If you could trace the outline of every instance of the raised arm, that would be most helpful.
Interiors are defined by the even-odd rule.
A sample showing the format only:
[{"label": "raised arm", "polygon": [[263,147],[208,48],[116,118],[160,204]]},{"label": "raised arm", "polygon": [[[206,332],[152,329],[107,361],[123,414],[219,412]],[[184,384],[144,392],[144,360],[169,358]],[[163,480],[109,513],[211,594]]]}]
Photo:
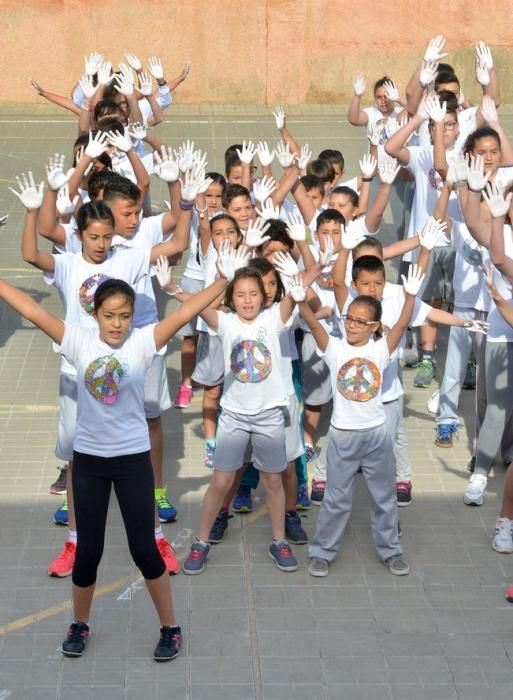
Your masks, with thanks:
[{"label": "raised arm", "polygon": [[73,113],[78,116],[80,116],[82,109],[74,103],[72,99],[50,92],[42,88],[36,81],[29,77],[29,81],[32,87],[38,94],[54,104]]},{"label": "raised arm", "polygon": [[65,327],[64,322],[51,314],[42,307],[31,297],[21,290],[11,285],[4,280],[0,280],[0,296],[6,303],[23,317],[34,324],[55,342],[61,345],[64,334]]},{"label": "raised arm", "polygon": [[329,341],[329,336],[328,334],[320,322],[316,317],[306,300],[298,303],[299,310],[303,319],[309,328],[313,336],[315,341],[321,352],[325,352]]},{"label": "raised arm", "polygon": [[381,181],[375,198],[365,215],[365,224],[367,229],[370,234],[374,234],[378,232],[384,212],[388,203],[392,184],[400,169],[400,167],[395,159],[391,158],[385,158],[381,160],[378,168]]},{"label": "raised arm", "polygon": [[484,169],[483,158],[478,155],[469,159],[467,178],[467,183],[468,187],[466,195],[460,198],[460,203],[464,217],[465,222],[472,236],[479,244],[489,248],[491,236],[491,223],[490,219],[486,220],[482,217],[481,202],[482,192],[488,181],[490,175],[484,173]]},{"label": "raised arm", "polygon": [[53,256],[44,252],[38,250],[37,239],[37,224],[39,209],[41,207],[43,196],[43,182],[36,186],[31,172],[29,172],[28,177],[24,174],[17,178],[20,191],[9,188],[19,199],[26,209],[26,212],[21,244],[21,251],[23,260],[38,268],[45,272],[53,272],[55,268],[55,262]]},{"label": "raised arm", "polygon": [[391,356],[397,348],[402,337],[407,330],[413,312],[416,295],[417,295],[425,276],[418,266],[414,265],[410,267],[407,278],[403,274],[402,278],[405,297],[405,301],[399,317],[397,321],[387,334],[386,338],[388,349]]},{"label": "raised arm", "polygon": [[504,232],[505,216],[510,212],[511,202],[513,195],[512,191],[504,197],[503,187],[498,184],[491,182],[487,186],[483,194],[483,197],[492,215],[491,237],[489,250],[491,259],[496,268],[511,282],[513,279],[513,259],[506,254],[504,242]]},{"label": "raised arm", "polygon": [[299,157],[300,153],[299,145],[289,131],[286,124],[286,115],[283,107],[278,105],[273,112],[273,115],[275,119],[276,126],[280,133],[280,135],[283,140],[289,147],[291,152],[295,155]]},{"label": "raised arm", "polygon": [[347,118],[349,123],[354,126],[365,126],[368,122],[368,114],[361,109],[361,99],[366,89],[366,84],[364,75],[361,73],[357,73],[353,79],[353,94],[348,111]]}]

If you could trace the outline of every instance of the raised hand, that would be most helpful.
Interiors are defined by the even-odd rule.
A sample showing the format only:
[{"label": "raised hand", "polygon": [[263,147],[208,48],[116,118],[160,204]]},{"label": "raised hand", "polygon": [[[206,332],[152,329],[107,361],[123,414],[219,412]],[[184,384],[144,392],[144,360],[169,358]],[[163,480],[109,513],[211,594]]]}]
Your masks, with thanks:
[{"label": "raised hand", "polygon": [[386,81],[383,85],[385,92],[387,98],[391,101],[395,102],[399,102],[400,98],[400,94],[398,89],[393,81]]},{"label": "raised hand", "polygon": [[134,78],[132,73],[130,69],[124,64],[120,63],[119,66],[122,74],[116,74],[114,79],[117,84],[113,87],[121,94],[127,96],[131,96],[134,92]]},{"label": "raised hand", "polygon": [[274,148],[271,152],[267,143],[260,141],[256,147],[256,151],[262,167],[265,167],[269,166],[274,158]]},{"label": "raised hand", "polygon": [[308,144],[301,145],[300,155],[297,161],[298,168],[303,171],[306,167],[312,156],[312,152]]},{"label": "raised hand", "polygon": [[169,264],[169,260],[164,256],[160,256],[157,260],[155,266],[155,271],[158,281],[160,285],[163,289],[167,288],[172,282],[172,268]]},{"label": "raised hand", "polygon": [[254,144],[251,140],[247,142],[244,139],[241,149],[236,149],[239,157],[240,161],[244,164],[250,165],[256,153],[256,148]]},{"label": "raised hand", "polygon": [[[305,301],[306,297],[306,289],[301,278],[297,275],[291,278],[292,283],[290,287],[289,292],[295,302],[298,303]],[[277,254],[275,254],[273,259],[275,260]]]},{"label": "raised hand", "polygon": [[372,146],[376,146],[380,145],[382,132],[380,127],[377,122],[373,122],[369,124],[369,132],[367,133],[367,137],[369,141]]},{"label": "raised hand", "polygon": [[474,156],[470,156],[468,164],[467,175],[467,182],[469,189],[477,192],[483,190],[490,178],[491,172],[484,173],[484,164],[483,157],[479,155]]},{"label": "raised hand", "polygon": [[441,34],[431,39],[428,44],[425,50],[424,57],[424,61],[438,62],[443,58],[449,54],[445,53],[442,53],[446,41],[443,35]]},{"label": "raised hand", "polygon": [[485,202],[493,217],[496,218],[500,218],[506,215],[509,211],[513,195],[512,191],[505,196],[503,185],[499,182],[490,181],[486,186],[482,195]]},{"label": "raised hand", "polygon": [[443,123],[445,116],[446,116],[447,104],[446,102],[440,103],[439,97],[436,93],[432,93],[427,96],[425,103],[425,109],[427,113],[429,118],[436,123]]},{"label": "raised hand", "polygon": [[269,198],[262,202],[262,206],[261,209],[256,208],[256,212],[261,219],[267,221],[271,219],[278,219],[280,214],[280,207],[275,207],[273,203],[272,199]]},{"label": "raised hand", "polygon": [[43,89],[35,80],[29,77],[29,82],[31,86],[36,92],[37,94],[42,95]]},{"label": "raised hand", "polygon": [[482,86],[485,87],[489,84],[491,79],[488,71],[486,67],[482,65],[476,57],[476,66],[475,73],[477,82]]},{"label": "raised hand", "polygon": [[164,73],[161,61],[161,59],[155,56],[149,57],[148,66],[148,70],[151,74],[155,80],[160,80],[164,78]]},{"label": "raised hand", "polygon": [[85,74],[90,76],[94,76],[97,72],[100,65],[104,59],[103,55],[97,52],[92,52],[91,54],[84,57],[85,70]]},{"label": "raised hand", "polygon": [[297,211],[293,211],[288,214],[286,220],[287,228],[289,235],[294,241],[300,242],[306,240],[306,236],[307,230],[302,217]]},{"label": "raised hand", "polygon": [[382,183],[391,185],[394,181],[401,167],[398,163],[396,159],[386,155],[379,159],[378,169],[379,175]]},{"label": "raised hand", "polygon": [[422,270],[418,265],[414,264],[415,265],[410,265],[407,278],[403,275],[401,275],[403,283],[404,292],[409,295],[413,296],[417,295],[421,287],[425,277],[425,275]]},{"label": "raised hand", "polygon": [[95,93],[97,88],[93,83],[93,79],[91,75],[85,74],[80,78],[78,82],[81,89],[86,99],[87,100],[91,100]]},{"label": "raised hand", "polygon": [[129,125],[128,133],[130,137],[136,140],[143,140],[146,138],[148,131],[147,127],[143,124],[139,122],[134,122]]},{"label": "raised hand", "polygon": [[365,153],[359,163],[360,170],[363,178],[372,178],[376,172],[377,162],[375,158],[371,154]]},{"label": "raised hand", "polygon": [[187,142],[182,143],[178,150],[175,154],[176,159],[177,159],[180,171],[184,173],[192,168],[194,164],[194,142],[189,140],[185,141]]},{"label": "raised hand", "polygon": [[222,241],[218,250],[217,267],[219,274],[229,281],[233,280],[236,270],[246,266],[249,260],[250,253],[241,246],[236,250],[234,252],[231,242],[227,239]]},{"label": "raised hand", "polygon": [[354,94],[360,98],[365,92],[366,88],[366,83],[364,75],[361,73],[357,73],[353,78],[353,84]]},{"label": "raised hand", "polygon": [[347,227],[342,229],[342,233],[341,238],[342,247],[348,250],[352,250],[360,243],[365,240],[365,236],[359,232],[351,229],[351,227]]},{"label": "raised hand", "polygon": [[124,55],[128,64],[131,68],[137,72],[141,71],[142,67],[142,64],[138,57],[133,53],[129,52],[125,52]]},{"label": "raised hand", "polygon": [[286,145],[283,141],[279,141],[275,149],[275,152],[280,165],[284,168],[290,167],[294,161],[295,155],[290,152],[290,148],[288,142]]},{"label": "raised hand", "polygon": [[41,181],[39,185],[36,186],[32,172],[28,171],[28,177],[24,172],[20,177],[16,177],[19,188],[19,192],[9,186],[9,190],[15,195],[17,196],[23,205],[28,211],[38,209],[41,207],[43,199],[43,193],[44,181]]},{"label": "raised hand", "polygon": [[498,116],[496,106],[493,98],[488,95],[483,95],[480,108],[485,121],[489,123],[493,123],[498,121]]},{"label": "raised hand", "polygon": [[299,274],[299,269],[296,263],[290,254],[280,251],[278,251],[273,254],[272,259],[274,265],[280,274],[288,277],[292,277]]},{"label": "raised hand", "polygon": [[476,47],[476,57],[477,61],[482,67],[488,71],[493,70],[493,58],[490,49],[483,41],[479,41]]},{"label": "raised hand", "polygon": [[182,69],[181,78],[183,82],[189,75],[191,71],[191,65],[188,61],[184,66],[183,71]]},{"label": "raised hand", "polygon": [[63,187],[69,181],[74,169],[70,169],[66,174],[64,171],[64,167],[65,155],[55,153],[53,156],[49,157],[48,163],[45,167],[48,185],[51,190],[56,191]]},{"label": "raised hand", "polygon": [[273,112],[273,116],[274,116],[277,129],[279,130],[283,129],[285,125],[286,117],[285,112],[282,106],[278,105]]},{"label": "raised hand", "polygon": [[108,139],[108,134],[105,132],[97,131],[93,138],[92,133],[90,130],[89,135],[89,140],[84,152],[84,154],[88,156],[93,159],[97,158],[108,150],[109,146]]},{"label": "raised hand", "polygon": [[109,61],[103,61],[98,65],[97,75],[98,85],[108,85],[113,80],[114,76],[112,73],[112,63]]},{"label": "raised hand", "polygon": [[61,216],[68,216],[74,213],[76,207],[79,200],[79,195],[77,194],[71,201],[69,194],[69,186],[67,182],[65,185],[58,190],[56,201],[56,207],[58,211]]},{"label": "raised hand", "polygon": [[270,177],[264,177],[261,179],[256,181],[253,185],[253,191],[256,201],[265,202],[272,194],[276,188],[276,184],[274,178]]},{"label": "raised hand", "polygon": [[214,181],[210,178],[205,178],[204,171],[202,168],[197,168],[186,172],[183,179],[181,181],[181,196],[184,201],[193,202],[195,201],[198,194],[205,192],[212,183]]},{"label": "raised hand", "polygon": [[433,249],[439,239],[440,233],[445,235],[447,227],[446,223],[433,217],[429,217],[423,227],[418,233],[419,240],[422,247],[429,251]]},{"label": "raised hand", "polygon": [[330,236],[326,236],[324,240],[325,249],[319,251],[319,262],[322,268],[327,267],[331,263],[334,253],[334,247],[333,240]]},{"label": "raised hand", "polygon": [[430,61],[424,61],[420,73],[419,80],[422,86],[426,87],[435,81],[438,69],[438,62]]},{"label": "raised hand", "polygon": [[256,222],[251,222],[246,232],[244,239],[244,244],[250,248],[259,247],[269,240],[270,240],[270,236],[264,235],[269,227],[271,225],[262,219],[257,219]]},{"label": "raised hand", "polygon": [[145,96],[150,96],[153,91],[153,87],[151,77],[148,73],[142,71],[138,74],[139,82],[139,87],[138,89],[141,94]]},{"label": "raised hand", "polygon": [[110,131],[105,133],[107,133],[108,141],[109,145],[114,146],[118,150],[127,153],[131,150],[133,146],[130,138],[121,133],[117,131]]}]

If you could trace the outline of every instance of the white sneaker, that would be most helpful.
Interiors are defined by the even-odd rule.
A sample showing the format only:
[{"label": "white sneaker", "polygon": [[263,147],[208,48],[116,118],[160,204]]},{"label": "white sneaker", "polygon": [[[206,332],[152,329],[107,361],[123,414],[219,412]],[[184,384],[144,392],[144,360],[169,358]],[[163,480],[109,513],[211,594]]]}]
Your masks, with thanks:
[{"label": "white sneaker", "polygon": [[487,477],[481,474],[474,474],[470,478],[463,497],[463,500],[466,505],[474,505],[479,506],[483,504],[485,491],[487,484]]},{"label": "white sneaker", "polygon": [[438,412],[440,395],[440,391],[438,388],[431,396],[427,403],[427,411],[432,414],[436,415]]},{"label": "white sneaker", "polygon": [[513,521],[505,517],[499,517],[496,522],[494,537],[492,543],[492,547],[496,552],[508,554],[513,552]]}]

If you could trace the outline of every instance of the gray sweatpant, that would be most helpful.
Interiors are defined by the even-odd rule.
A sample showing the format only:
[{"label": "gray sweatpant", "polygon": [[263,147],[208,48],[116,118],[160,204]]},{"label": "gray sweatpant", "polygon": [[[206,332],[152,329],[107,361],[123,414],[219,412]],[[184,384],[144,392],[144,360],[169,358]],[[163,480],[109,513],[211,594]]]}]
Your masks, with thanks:
[{"label": "gray sweatpant", "polygon": [[513,343],[503,342],[492,342],[486,341],[484,362],[486,394],[486,410],[483,422],[478,434],[475,452],[476,461],[474,471],[484,475],[488,475],[500,447],[503,460],[509,464],[513,459]]},{"label": "gray sweatpant", "polygon": [[330,427],[326,454],[327,476],[325,493],[321,504],[315,532],[309,547],[309,556],[331,561],[335,558],[351,512],[355,477],[360,465],[366,481],[370,499],[370,513],[372,536],[379,557],[384,560],[403,552],[398,538],[398,513],[396,495],[396,478],[391,436],[387,424],[365,430],[341,430]]}]

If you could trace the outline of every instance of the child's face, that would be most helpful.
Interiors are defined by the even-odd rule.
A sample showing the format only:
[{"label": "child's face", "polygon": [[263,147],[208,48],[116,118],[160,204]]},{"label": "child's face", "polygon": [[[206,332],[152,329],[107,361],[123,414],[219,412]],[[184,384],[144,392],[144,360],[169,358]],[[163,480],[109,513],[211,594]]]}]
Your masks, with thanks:
[{"label": "child's face", "polygon": [[323,195],[321,191],[318,187],[315,187],[310,189],[306,192],[316,210],[319,209],[323,201]]},{"label": "child's face", "polygon": [[223,189],[222,185],[219,183],[213,182],[207,189],[205,193],[206,204],[208,209],[208,215],[211,216],[222,209],[222,205],[221,200]]},{"label": "child's face", "polygon": [[100,338],[106,343],[114,347],[120,346],[124,341],[129,333],[133,315],[133,308],[128,298],[124,294],[118,293],[104,300],[100,308],[94,314],[99,326]]},{"label": "child's face", "polygon": [[273,263],[274,254],[278,252],[286,253],[290,251],[289,247],[284,243],[278,240],[272,241],[265,242],[259,251],[259,255]]},{"label": "child's face", "polygon": [[332,239],[334,252],[337,253],[341,250],[341,225],[339,222],[331,221],[324,221],[318,228],[315,234],[315,236],[319,243],[320,250],[324,252],[326,249],[326,242],[328,238]]},{"label": "child's face", "polygon": [[478,155],[482,156],[484,163],[484,168],[485,172],[491,171],[492,173],[496,172],[500,164],[501,158],[501,150],[499,144],[495,138],[489,136],[485,136],[476,140],[472,154],[474,156]]},{"label": "child's face", "polygon": [[333,208],[341,213],[346,222],[351,221],[354,217],[358,215],[358,209],[352,202],[348,194],[343,193],[335,194],[329,194],[328,204],[328,208]]},{"label": "child's face", "polygon": [[359,258],[363,256],[371,256],[376,257],[383,261],[383,256],[382,249],[371,247],[362,246],[352,251],[353,262]]},{"label": "child's face", "polygon": [[242,230],[246,230],[254,216],[253,207],[250,199],[246,195],[241,195],[234,198],[227,207],[227,213],[233,216],[239,226]]},{"label": "child's face", "polygon": [[91,221],[81,234],[77,234],[82,242],[82,253],[84,260],[90,263],[99,264],[105,260],[111,247],[114,230],[110,223],[102,221]]},{"label": "child's face", "polygon": [[235,311],[242,320],[250,322],[254,320],[259,314],[264,302],[258,283],[255,279],[247,278],[240,278],[234,285],[232,301]]},{"label": "child's face", "polygon": [[374,94],[375,101],[377,109],[383,114],[389,114],[393,109],[393,104],[386,95],[386,91],[384,86],[379,86],[376,90]]},{"label": "child's face", "polygon": [[233,248],[237,247],[239,240],[239,233],[233,222],[227,219],[222,219],[213,223],[211,230],[211,236],[212,244],[217,251],[224,240],[229,240]]},{"label": "child's face", "polygon": [[278,290],[277,277],[277,273],[274,271],[268,271],[262,278],[265,294],[264,304],[265,308],[269,308],[274,302],[276,298]]},{"label": "child's face", "polygon": [[333,163],[332,166],[335,173],[334,183],[337,183],[342,177],[344,173],[344,170],[342,169],[338,163]]},{"label": "child's face", "polygon": [[378,328],[380,322],[374,321],[373,310],[366,304],[353,302],[348,308],[344,321],[344,329],[346,338],[350,345],[358,346],[362,346],[368,343],[370,337]]},{"label": "child's face", "polygon": [[232,165],[230,170],[226,177],[228,184],[237,184],[242,185],[242,165]]},{"label": "child's face", "polygon": [[[448,150],[452,149],[459,135],[459,126],[457,118],[457,115],[451,112],[446,114],[444,118],[444,147]],[[430,130],[432,141],[434,136],[434,124],[430,124]]]},{"label": "child's face", "polygon": [[364,270],[360,270],[356,280],[352,282],[352,286],[356,291],[358,295],[368,295],[373,297],[376,299],[381,300],[385,284],[385,277],[382,271],[380,270],[372,272]]},{"label": "child's face", "polygon": [[140,218],[140,213],[142,208],[140,203],[118,197],[110,202],[109,206],[114,216],[115,222],[115,232],[120,235],[126,238],[130,238],[134,236],[138,227]]}]

